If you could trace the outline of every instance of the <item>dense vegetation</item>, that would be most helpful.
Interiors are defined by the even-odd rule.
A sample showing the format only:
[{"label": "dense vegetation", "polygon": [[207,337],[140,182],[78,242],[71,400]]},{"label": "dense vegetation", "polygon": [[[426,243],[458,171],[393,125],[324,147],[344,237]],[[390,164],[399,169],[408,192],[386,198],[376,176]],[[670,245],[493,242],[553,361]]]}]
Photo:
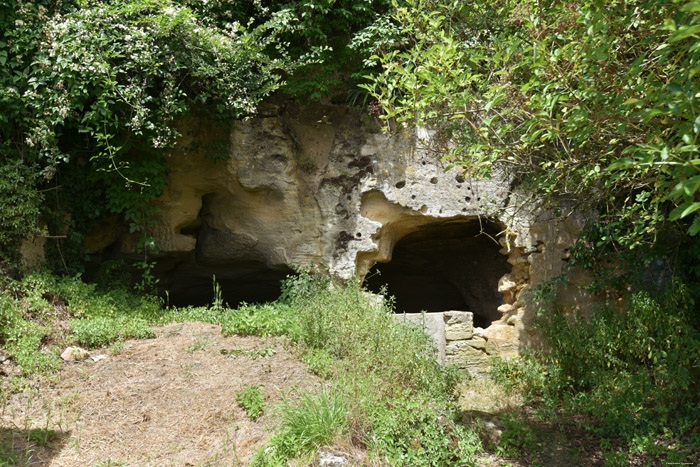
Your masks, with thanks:
[{"label": "dense vegetation", "polygon": [[[177,142],[177,119],[205,112],[223,120],[251,117],[263,100],[277,91],[301,100],[325,99],[368,107],[390,130],[423,125],[436,130],[431,149],[473,177],[506,169],[541,206],[563,216],[573,207],[599,214],[571,251],[571,264],[592,272],[591,291],[605,290],[617,300],[584,317],[553,308],[555,283],[543,284],[532,298],[540,310],[537,325],[547,349],[499,366],[495,375],[525,393],[545,418],[584,425],[612,462],[623,464],[633,457],[681,462],[699,453],[700,381],[700,243],[700,2],[663,0],[560,1],[520,0],[439,3],[431,0],[260,1],[252,0],[6,0],[0,8],[0,344],[27,375],[51,373],[58,367],[57,349],[71,341],[91,348],[151,334],[150,326],[174,320],[198,319],[223,325],[225,332],[288,335],[299,345],[310,368],[334,382],[331,389],[284,408],[284,425],[258,463],[281,463],[339,435],[370,449],[377,457],[397,465],[454,465],[472,462],[479,443],[471,432],[451,421],[450,397],[455,375],[433,364],[421,333],[393,325],[382,308],[370,305],[355,287],[329,289],[328,279],[303,275],[286,283],[284,297],[275,303],[227,311],[219,301],[209,308],[163,309],[155,298],[130,293],[116,274],[119,265],[105,265],[101,285],[85,284],[78,275],[84,262],[83,237],[94,220],[117,214],[143,236],[137,247],[143,279],[136,289],[143,294],[152,285],[149,236],[150,202],[162,192],[167,174],[162,152]],[[45,273],[19,274],[17,245],[37,234],[49,237],[49,267],[65,277]],[[254,409],[259,398],[251,387],[239,400]],[[13,378],[16,389],[27,381]]]},{"label": "dense vegetation", "polygon": [[[288,279],[284,284],[282,297],[277,302],[244,306],[233,311],[217,300],[210,307],[162,309],[159,303],[133,295],[125,288],[100,289],[77,278],[56,279],[52,274],[27,274],[21,282],[5,279],[0,286],[0,342],[23,371],[7,385],[0,386],[0,397],[9,389],[23,389],[30,383],[29,376],[50,375],[59,365],[58,351],[70,343],[90,348],[110,345],[116,353],[126,338],[144,338],[152,335],[151,326],[176,321],[198,320],[220,325],[226,334],[274,336],[288,336],[311,370],[329,381],[326,390],[316,394],[303,394],[299,402],[291,400],[282,407],[280,428],[267,448],[259,453],[253,464],[263,466],[286,465],[287,459],[314,455],[314,449],[341,439],[365,450],[385,465],[428,466],[474,465],[475,457],[481,446],[476,433],[453,421],[458,417],[452,404],[458,375],[454,370],[438,365],[428,338],[419,328],[394,321],[387,304],[354,285],[343,287],[326,277],[303,273]],[[252,418],[258,418],[264,409],[264,400],[257,385],[240,390],[238,400]],[[0,462],[6,461],[0,448]]]},{"label": "dense vegetation", "polygon": [[[206,113],[225,120],[253,116],[260,101],[282,87],[288,95],[307,98],[333,97],[344,100],[354,97],[346,92],[363,73],[361,58],[384,30],[382,16],[389,6],[386,1],[358,0],[343,2],[287,2],[168,0],[48,0],[36,1],[12,0],[0,4],[0,174],[4,174],[0,183],[0,252],[4,262],[14,261],[18,241],[39,232],[54,238],[49,244],[58,270],[71,273],[81,271],[82,237],[93,220],[112,214],[122,215],[134,231],[146,231],[151,214],[147,204],[162,192],[167,174],[162,150],[174,145],[178,132],[173,122],[188,115]],[[145,255],[153,246],[146,239],[136,248]]]},{"label": "dense vegetation", "polygon": [[379,101],[384,119],[391,125],[409,123],[437,128],[436,149],[473,175],[487,175],[495,167],[510,169],[528,186],[548,198],[576,200],[581,208],[596,208],[603,214],[612,242],[630,248],[654,240],[664,221],[687,220],[690,235],[700,232],[698,160],[700,84],[696,76],[700,68],[700,4],[671,1],[597,1],[569,2],[529,0],[511,0],[503,2],[454,3],[441,5],[418,1],[397,10],[396,16],[407,36],[403,47],[378,54],[382,69],[366,87]]},{"label": "dense vegetation", "polygon": [[587,1],[508,0],[500,2],[446,2],[414,1],[397,7],[395,17],[405,35],[402,47],[380,51],[376,57],[382,67],[364,87],[376,98],[388,131],[406,125],[428,126],[436,131],[431,148],[470,175],[487,176],[495,170],[506,170],[538,198],[531,201],[564,217],[570,208],[599,213],[595,222],[587,226],[572,253],[571,265],[592,271],[591,291],[615,291],[623,306],[613,300],[588,317],[553,309],[555,282],[566,282],[566,275],[544,285],[531,297],[539,308],[538,328],[548,347],[504,371],[510,380],[522,383],[533,399],[564,420],[580,416],[590,417],[586,424],[612,456],[607,460],[624,464],[634,452],[644,458],[693,458],[687,447],[700,444],[698,429],[700,331],[698,262],[700,221],[700,7],[699,1]]}]

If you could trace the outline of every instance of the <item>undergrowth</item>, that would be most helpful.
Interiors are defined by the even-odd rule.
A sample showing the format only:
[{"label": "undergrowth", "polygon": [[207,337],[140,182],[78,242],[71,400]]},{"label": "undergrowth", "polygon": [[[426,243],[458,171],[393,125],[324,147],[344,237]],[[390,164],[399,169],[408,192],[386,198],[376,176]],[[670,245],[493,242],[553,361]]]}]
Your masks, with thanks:
[{"label": "undergrowth", "polygon": [[197,320],[215,323],[221,322],[222,311],[205,307],[197,308],[163,309],[161,301],[154,297],[136,295],[125,287],[109,289],[85,282],[79,277],[60,277],[44,272],[27,274],[20,281],[4,276],[0,276],[0,346],[20,369],[11,382],[21,385],[29,377],[36,375],[47,375],[58,369],[60,361],[59,354],[67,345],[77,345],[89,348],[101,347],[130,338],[146,338],[155,336],[151,326],[176,321],[188,321]]},{"label": "undergrowth", "polygon": [[[22,371],[14,381],[27,382],[31,376],[51,374],[59,368],[59,352],[68,345],[75,344],[90,348],[111,345],[117,349],[126,338],[142,338],[154,335],[153,326],[175,321],[200,321],[221,325],[223,334],[256,335],[286,335],[294,343],[299,354],[311,370],[328,381],[323,391],[287,398],[279,409],[281,422],[271,440],[254,460],[254,465],[286,465],[289,459],[308,456],[320,446],[337,442],[366,450],[378,463],[391,465],[432,466],[473,465],[481,444],[474,433],[458,423],[453,401],[458,372],[437,364],[430,340],[420,328],[409,323],[395,322],[391,304],[369,294],[353,283],[341,285],[327,277],[301,273],[284,281],[280,300],[265,304],[245,304],[234,310],[215,304],[208,307],[163,308],[159,299],[134,295],[125,288],[110,290],[83,282],[79,276],[59,278],[48,273],[32,273],[20,280],[2,279],[0,289],[0,344]],[[264,410],[264,399],[258,386],[239,390],[238,401],[253,419]]]},{"label": "undergrowth", "polygon": [[[455,370],[438,365],[429,339],[421,329],[411,324],[395,322],[390,304],[371,296],[355,285],[340,286],[327,277],[302,273],[284,282],[282,297],[273,304],[256,308],[260,315],[245,307],[233,316],[245,323],[246,329],[259,329],[266,333],[284,332],[299,346],[310,369],[331,382],[331,388],[318,394],[302,396],[300,401],[287,400],[282,409],[283,415],[280,429],[255,459],[255,465],[285,465],[287,460],[334,441],[367,449],[380,463],[390,465],[433,466],[472,465],[481,445],[475,434],[454,421],[456,417],[452,399],[458,375]],[[241,321],[236,321],[230,328],[239,333]],[[259,318],[274,325],[252,324]]]},{"label": "undergrowth", "polygon": [[543,417],[554,417],[562,423],[575,423],[583,427],[600,445],[606,459],[612,465],[624,465],[642,458],[650,462],[684,462],[692,460],[700,453],[700,387],[700,330],[698,326],[698,296],[692,289],[676,280],[668,289],[653,298],[646,290],[632,293],[624,310],[609,306],[603,307],[586,316],[568,313],[555,309],[538,318],[537,328],[548,344],[549,351],[526,354],[518,361],[500,362],[495,368],[495,376],[503,383],[520,389],[538,406]]},{"label": "undergrowth", "polygon": [[265,409],[264,396],[261,390],[262,385],[255,385],[253,386],[248,386],[235,392],[238,404],[244,409],[246,413],[251,419],[255,420],[262,416]]}]

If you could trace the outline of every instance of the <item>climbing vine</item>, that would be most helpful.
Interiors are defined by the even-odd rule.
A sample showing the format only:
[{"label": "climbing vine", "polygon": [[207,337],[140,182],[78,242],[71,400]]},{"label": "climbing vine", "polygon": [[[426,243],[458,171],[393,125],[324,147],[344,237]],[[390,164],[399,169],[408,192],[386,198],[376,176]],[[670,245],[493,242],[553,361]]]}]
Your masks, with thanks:
[{"label": "climbing vine", "polygon": [[[24,197],[16,191],[7,195],[27,202],[3,218],[2,252],[11,251],[18,241],[35,233],[39,224],[46,224],[53,239],[49,248],[59,252],[61,269],[75,273],[70,260],[83,261],[82,237],[95,219],[115,214],[125,218],[133,232],[144,233],[150,229],[145,220],[153,218],[149,202],[161,194],[167,172],[162,152],[175,145],[179,134],[175,122],[194,112],[225,120],[252,117],[263,99],[280,89],[300,99],[327,97],[363,75],[361,55],[370,51],[372,40],[395,26],[386,18],[391,4],[386,0],[326,1],[322,2],[187,0],[9,0],[0,2],[0,131],[0,170],[9,171],[21,164],[20,176],[33,195]],[[35,208],[43,204],[43,215]]]}]

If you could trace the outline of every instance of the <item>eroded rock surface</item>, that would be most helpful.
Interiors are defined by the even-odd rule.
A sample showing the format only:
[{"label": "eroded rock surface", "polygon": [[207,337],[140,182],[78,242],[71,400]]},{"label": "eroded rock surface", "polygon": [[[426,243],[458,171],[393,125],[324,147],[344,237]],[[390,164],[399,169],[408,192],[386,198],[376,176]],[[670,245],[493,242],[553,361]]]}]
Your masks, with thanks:
[{"label": "eroded rock surface", "polygon": [[[312,265],[344,279],[368,277],[368,284],[379,287],[385,283],[397,297],[397,311],[472,311],[475,322],[474,341],[458,351],[486,355],[487,349],[478,347],[483,342],[494,343],[503,354],[513,354],[529,337],[526,293],[533,285],[559,274],[566,259],[566,252],[582,224],[580,217],[570,216],[565,219],[544,218],[528,208],[527,198],[511,190],[512,180],[499,172],[491,179],[465,179],[459,171],[447,169],[426,146],[429,132],[382,134],[373,118],[341,106],[323,105],[304,107],[282,101],[270,104],[255,118],[226,127],[200,120],[181,123],[182,138],[168,156],[169,177],[167,189],[157,201],[158,217],[154,234],[159,251],[155,273],[174,304],[209,303],[214,295],[212,275],[216,277],[226,302],[270,300],[279,293],[279,281],[297,265]],[[107,221],[88,241],[89,249],[129,256],[137,240]],[[573,295],[568,306],[584,305],[590,297]]]}]

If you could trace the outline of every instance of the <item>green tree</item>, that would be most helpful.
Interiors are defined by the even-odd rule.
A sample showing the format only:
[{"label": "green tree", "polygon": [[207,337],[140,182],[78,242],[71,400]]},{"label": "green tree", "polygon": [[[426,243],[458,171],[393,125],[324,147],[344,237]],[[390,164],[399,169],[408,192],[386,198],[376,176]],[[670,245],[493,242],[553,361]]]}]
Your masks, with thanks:
[{"label": "green tree", "polygon": [[579,201],[586,208],[598,208],[610,230],[602,237],[630,248],[654,240],[661,224],[666,221],[688,221],[691,236],[700,231],[699,82],[696,75],[700,69],[700,1],[683,4],[669,0],[629,0],[566,2],[543,0],[518,0],[439,4],[422,0],[413,0],[408,7],[397,7],[396,18],[409,38],[407,45],[378,55],[383,70],[371,76],[373,82],[365,87],[379,101],[386,123],[425,125],[438,129],[436,144],[456,165],[475,175],[487,175],[496,165],[516,174],[523,183],[542,194]]}]

